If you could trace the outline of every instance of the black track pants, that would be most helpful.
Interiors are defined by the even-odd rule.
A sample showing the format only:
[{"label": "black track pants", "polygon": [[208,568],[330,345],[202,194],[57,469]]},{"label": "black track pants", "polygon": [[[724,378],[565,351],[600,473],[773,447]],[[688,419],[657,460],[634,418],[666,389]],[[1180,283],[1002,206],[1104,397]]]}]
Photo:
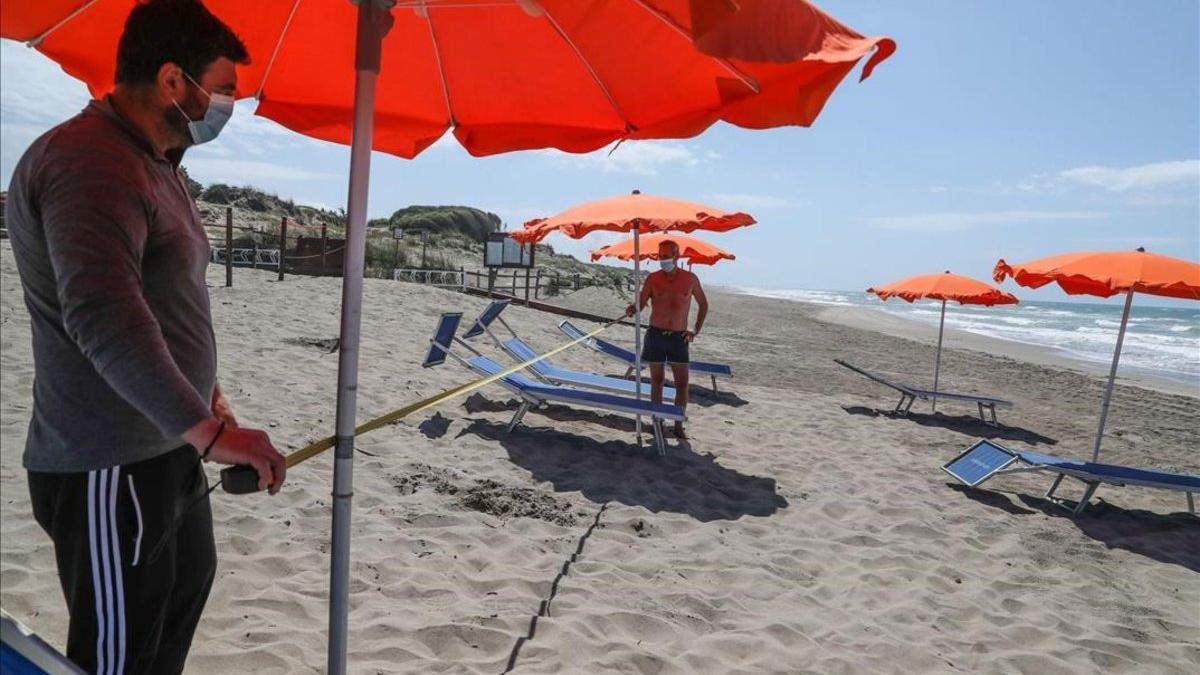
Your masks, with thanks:
[{"label": "black track pants", "polygon": [[180,674],[215,574],[216,560],[209,501],[203,497],[208,485],[193,448],[186,446],[146,461],[83,473],[28,473],[34,517],[54,542],[57,566],[70,617],[66,656],[90,673],[111,674],[135,673]]}]

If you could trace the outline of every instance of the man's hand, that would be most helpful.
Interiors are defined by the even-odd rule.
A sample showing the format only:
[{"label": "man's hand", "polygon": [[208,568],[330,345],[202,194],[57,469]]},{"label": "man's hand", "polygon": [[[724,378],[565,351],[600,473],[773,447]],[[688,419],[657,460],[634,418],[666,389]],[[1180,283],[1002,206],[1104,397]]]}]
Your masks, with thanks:
[{"label": "man's hand", "polygon": [[214,386],[211,404],[211,409],[214,416],[219,421],[225,423],[227,427],[237,428],[239,426],[228,400],[224,395],[218,382]]},{"label": "man's hand", "polygon": [[696,338],[700,331],[685,330],[683,333],[684,338],[689,344]]},{"label": "man's hand", "polygon": [[206,460],[229,465],[245,464],[253,467],[259,475],[259,490],[268,489],[271,495],[277,493],[285,479],[286,471],[286,460],[271,443],[267,434],[260,430],[226,426],[217,436],[221,422],[215,418],[210,418],[199,423],[184,433],[183,439],[202,453],[215,436],[216,440],[209,452]]},{"label": "man's hand", "polygon": [[632,317],[636,312],[636,306],[633,304],[629,304],[625,311],[625,317]]}]

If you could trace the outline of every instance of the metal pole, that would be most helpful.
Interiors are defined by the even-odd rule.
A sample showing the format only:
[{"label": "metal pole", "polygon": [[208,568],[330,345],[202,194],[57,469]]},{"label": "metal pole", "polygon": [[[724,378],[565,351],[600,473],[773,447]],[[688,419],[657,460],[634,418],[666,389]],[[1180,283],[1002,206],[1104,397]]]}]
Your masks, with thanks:
[{"label": "metal pole", "polygon": [[232,230],[232,207],[227,207],[226,212],[226,239],[225,246],[226,268],[226,287],[232,287],[232,241],[233,237]]},{"label": "metal pole", "polygon": [[321,228],[321,255],[319,276],[325,276],[326,270],[327,233],[327,224],[323,222]]},{"label": "metal pole", "polygon": [[390,3],[386,7],[369,0],[359,3],[356,42],[356,74],[343,274],[341,326],[335,432],[337,438],[334,465],[327,674],[345,675],[347,663],[348,605],[353,457],[362,295],[366,234],[366,223],[376,80],[380,67],[382,39],[391,26]]},{"label": "metal pole", "polygon": [[1127,293],[1126,299],[1107,386],[1102,406],[1098,429],[1095,441],[1092,459],[1093,462],[1097,462],[1108,412],[1124,338],[1131,309],[1134,292],[1132,288]]},{"label": "metal pole", "polygon": [[[640,222],[635,220],[634,227],[634,238],[635,308],[635,399],[640,403],[641,399],[642,343],[642,329],[640,295],[640,240],[639,236]],[[642,423],[641,416],[637,415],[635,425],[638,442],[640,446],[642,439]]]},{"label": "metal pole", "polygon": [[278,280],[283,282],[285,271],[286,246],[287,240],[287,225],[288,221],[286,215],[281,218],[280,245],[278,263]]},{"label": "metal pole", "polygon": [[937,352],[935,363],[935,374],[933,386],[932,411],[936,413],[936,407],[939,375],[940,371],[940,359],[942,347],[944,327],[944,322],[946,306],[946,300],[942,299],[941,316],[939,327],[938,343]]}]

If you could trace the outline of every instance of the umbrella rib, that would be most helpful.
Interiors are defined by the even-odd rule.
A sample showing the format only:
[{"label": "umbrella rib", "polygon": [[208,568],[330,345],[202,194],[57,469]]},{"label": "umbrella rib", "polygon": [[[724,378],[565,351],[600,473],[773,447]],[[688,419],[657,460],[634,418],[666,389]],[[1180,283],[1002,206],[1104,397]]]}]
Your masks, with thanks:
[{"label": "umbrella rib", "polygon": [[626,126],[626,134],[636,129],[629,118],[621,108],[594,68],[571,38],[549,12],[538,2],[538,7],[556,32],[572,50],[590,75],[594,82],[608,101],[616,113],[624,122]]},{"label": "umbrella rib", "polygon": [[448,118],[448,124],[453,127],[457,126],[451,103],[448,82],[445,71],[440,48],[433,22],[432,13],[428,12],[429,5],[421,5],[425,10],[424,17],[429,28],[430,36],[433,46],[434,57],[436,61]]},{"label": "umbrella rib", "polygon": [[[755,94],[762,93],[759,83],[751,76],[739,69],[726,59],[712,55],[704,54],[719,64],[747,86]],[[692,43],[693,37],[689,32],[668,16],[646,4],[645,0],[631,0],[637,5],[647,12],[654,16],[667,26]]]},{"label": "umbrella rib", "polygon": [[295,0],[293,6],[277,40],[257,90],[254,96],[255,100],[261,100],[262,93],[268,78],[271,73],[284,39],[298,10],[301,0]]},{"label": "umbrella rib", "polygon": [[100,0],[86,0],[81,5],[41,33],[26,42],[29,47],[36,48],[52,33],[75,18]]}]

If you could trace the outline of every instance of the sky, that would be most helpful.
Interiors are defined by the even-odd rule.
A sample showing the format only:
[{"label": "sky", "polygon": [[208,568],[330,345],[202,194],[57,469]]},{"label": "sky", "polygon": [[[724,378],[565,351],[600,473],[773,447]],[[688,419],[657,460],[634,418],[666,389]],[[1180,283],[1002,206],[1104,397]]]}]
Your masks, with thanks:
[{"label": "sky", "polygon": [[[706,283],[740,287],[860,290],[910,275],[946,270],[987,280],[998,257],[1016,262],[1076,250],[1146,249],[1191,260],[1200,259],[1200,4],[1192,0],[1084,0],[963,2],[959,0],[825,0],[821,7],[861,33],[893,37],[899,50],[861,84],[856,71],[843,82],[812,127],[751,131],[720,124],[693,140],[631,142],[582,156],[547,149],[473,159],[447,136],[411,162],[376,152],[372,163],[370,217],[381,217],[409,204],[465,204],[498,213],[510,229],[578,203],[635,189],[752,213],[759,224],[707,238],[737,255],[737,261],[697,270]],[[219,140],[191,150],[183,163],[196,180],[255,186],[302,203],[334,208],[345,205],[349,151],[345,147],[302,137],[253,114],[254,101],[243,101]],[[33,138],[80,110],[88,99],[85,88],[32,49],[6,40],[0,46],[0,183],[7,186],[15,163]],[[619,237],[599,234],[577,242],[555,234],[546,242],[578,256]],[[1068,300],[1058,289],[1016,289],[1010,280],[1005,286],[1027,300]]]}]

